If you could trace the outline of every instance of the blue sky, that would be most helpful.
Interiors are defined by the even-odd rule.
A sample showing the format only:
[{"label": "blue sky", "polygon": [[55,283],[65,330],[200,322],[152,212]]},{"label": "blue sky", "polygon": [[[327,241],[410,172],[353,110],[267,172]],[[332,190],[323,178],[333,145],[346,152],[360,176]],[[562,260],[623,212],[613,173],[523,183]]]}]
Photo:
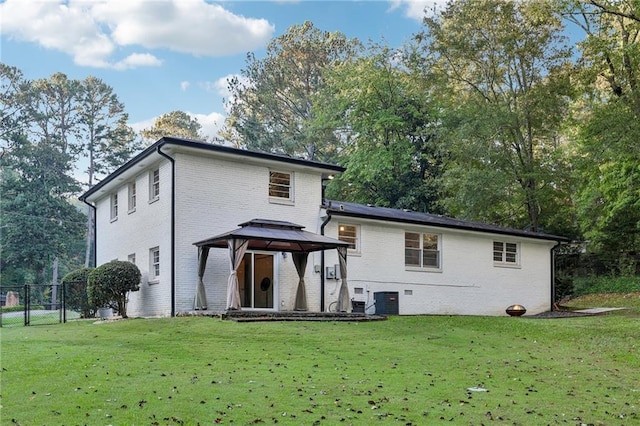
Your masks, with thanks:
[{"label": "blue sky", "polygon": [[69,78],[82,79],[90,75],[96,76],[112,87],[126,107],[132,125],[138,130],[150,126],[158,115],[175,110],[184,110],[199,119],[207,136],[213,136],[223,123],[225,113],[223,102],[228,77],[239,73],[244,68],[247,51],[261,58],[269,41],[286,32],[289,27],[308,20],[321,30],[342,32],[348,37],[356,37],[363,41],[383,41],[393,46],[399,46],[421,29],[421,19],[424,8],[444,4],[443,0],[418,1],[412,0],[377,1],[269,1],[137,0],[6,0],[0,3],[1,59],[3,63],[18,67],[28,79],[46,78],[56,72],[64,72]]}]

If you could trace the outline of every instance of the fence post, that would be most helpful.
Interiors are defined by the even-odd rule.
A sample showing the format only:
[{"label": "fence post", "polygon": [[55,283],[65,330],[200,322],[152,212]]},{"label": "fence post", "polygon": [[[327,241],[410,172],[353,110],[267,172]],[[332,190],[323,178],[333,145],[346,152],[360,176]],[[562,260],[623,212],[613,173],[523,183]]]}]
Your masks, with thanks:
[{"label": "fence post", "polygon": [[64,281],[62,284],[62,296],[61,305],[62,313],[63,323],[67,323],[66,316],[66,284]]},{"label": "fence post", "polygon": [[24,299],[24,325],[27,326],[29,325],[29,320],[30,300],[30,290],[29,285],[25,284],[24,287],[25,296]]}]

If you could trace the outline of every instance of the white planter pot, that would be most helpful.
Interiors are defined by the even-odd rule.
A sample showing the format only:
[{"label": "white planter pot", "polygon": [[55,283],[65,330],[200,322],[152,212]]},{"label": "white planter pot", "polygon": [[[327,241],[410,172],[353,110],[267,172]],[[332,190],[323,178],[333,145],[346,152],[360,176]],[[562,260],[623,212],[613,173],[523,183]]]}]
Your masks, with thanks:
[{"label": "white planter pot", "polygon": [[98,311],[98,317],[102,319],[112,318],[113,316],[113,309],[111,308],[99,308]]}]

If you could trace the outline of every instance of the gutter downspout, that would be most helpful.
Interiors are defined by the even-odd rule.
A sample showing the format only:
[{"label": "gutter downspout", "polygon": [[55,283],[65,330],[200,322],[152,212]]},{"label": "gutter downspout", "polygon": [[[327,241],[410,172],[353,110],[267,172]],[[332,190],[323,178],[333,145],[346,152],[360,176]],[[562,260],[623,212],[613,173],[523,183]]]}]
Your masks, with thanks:
[{"label": "gutter downspout", "polygon": [[[320,307],[320,311],[323,312],[325,311],[325,253],[324,249],[321,253],[321,259],[320,270],[321,278]],[[324,227],[328,224],[332,217],[330,211],[326,209],[327,217],[321,225],[320,230],[320,234],[324,236]],[[330,205],[325,207],[330,207]]]},{"label": "gutter downspout", "polygon": [[176,275],[175,260],[176,257],[175,252],[175,179],[175,159],[161,151],[162,144],[156,148],[157,153],[170,161],[172,173],[171,196],[171,317],[175,317],[175,273]]},{"label": "gutter downspout", "polygon": [[92,257],[93,267],[97,267],[97,240],[96,211],[96,207],[92,204],[86,201],[86,199],[82,198],[81,201],[85,204],[89,206],[92,211],[93,221],[92,225],[93,229],[93,240],[92,249],[93,253]]},{"label": "gutter downspout", "polygon": [[555,271],[556,263],[555,261],[556,249],[560,247],[563,244],[558,240],[555,245],[551,248],[550,253],[550,261],[551,265],[550,276],[551,294],[550,307],[550,311],[554,311],[555,305]]}]

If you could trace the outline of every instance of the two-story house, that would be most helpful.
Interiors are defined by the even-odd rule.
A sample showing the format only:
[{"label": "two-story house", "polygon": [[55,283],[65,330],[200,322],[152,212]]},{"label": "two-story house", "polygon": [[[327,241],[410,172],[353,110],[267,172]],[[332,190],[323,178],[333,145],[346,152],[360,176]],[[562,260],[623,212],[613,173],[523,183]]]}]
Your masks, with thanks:
[{"label": "two-story house", "polygon": [[[223,311],[235,304],[242,309],[282,311],[297,309],[320,311],[332,309],[340,294],[363,305],[368,312],[411,314],[459,314],[504,315],[506,306],[519,302],[532,314],[550,309],[553,289],[553,249],[565,239],[555,236],[464,221],[428,214],[324,200],[323,185],[331,176],[345,169],[336,165],[168,137],[155,143],[82,195],[81,200],[95,208],[96,265],[117,259],[133,261],[144,274],[140,290],[130,294],[128,309],[129,316],[169,316],[196,309]],[[300,294],[301,280],[305,291]]]}]

